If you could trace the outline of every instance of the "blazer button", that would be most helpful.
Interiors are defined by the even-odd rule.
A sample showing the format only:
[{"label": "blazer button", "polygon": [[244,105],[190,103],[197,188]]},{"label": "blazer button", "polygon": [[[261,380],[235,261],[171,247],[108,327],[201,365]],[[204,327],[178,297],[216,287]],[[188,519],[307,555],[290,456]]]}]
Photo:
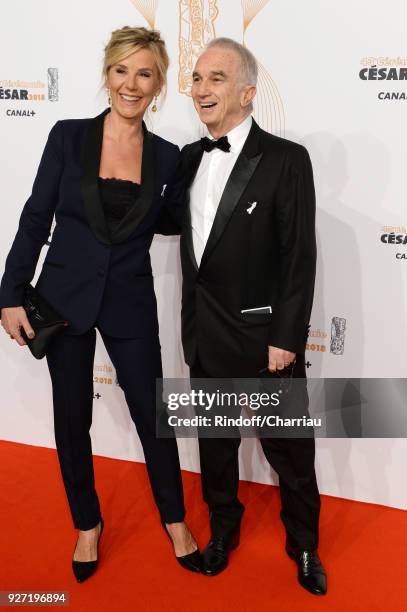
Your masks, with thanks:
[{"label": "blazer button", "polygon": [[105,271],[103,269],[99,269],[98,272],[98,276],[100,277],[104,277],[105,275]]}]

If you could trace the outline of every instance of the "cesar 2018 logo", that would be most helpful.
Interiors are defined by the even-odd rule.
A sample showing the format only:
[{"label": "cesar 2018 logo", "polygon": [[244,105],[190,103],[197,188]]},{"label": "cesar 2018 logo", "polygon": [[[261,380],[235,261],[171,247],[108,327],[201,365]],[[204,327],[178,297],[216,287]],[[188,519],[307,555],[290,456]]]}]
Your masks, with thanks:
[{"label": "cesar 2018 logo", "polygon": [[[331,335],[329,343],[329,349],[331,354],[336,355],[344,355],[346,323],[346,319],[343,317],[334,316],[331,320]],[[306,350],[316,352],[325,353],[327,349],[326,345],[322,343],[316,343],[315,339],[319,342],[323,342],[328,338],[328,333],[319,329],[310,329],[306,344]],[[311,365],[307,363],[307,368]]]},{"label": "cesar 2018 logo", "polygon": [[389,245],[395,247],[396,249],[395,259],[400,260],[407,260],[407,251],[403,249],[407,246],[407,227],[403,226],[382,226],[381,231],[380,240],[382,244]]},{"label": "cesar 2018 logo", "polygon": [[[407,58],[403,57],[381,57],[363,57],[360,62],[364,67],[359,70],[359,78],[363,81],[375,81],[380,82],[381,86],[383,82],[389,83],[391,81],[407,81]],[[383,101],[400,100],[407,101],[407,91],[386,91],[380,90],[377,95],[378,99]]]},{"label": "cesar 2018 logo", "polygon": [[[39,80],[35,81],[9,80],[11,79],[0,80],[0,101],[38,102],[48,101],[53,102],[59,101],[59,79],[58,68],[52,67],[47,68],[47,82]],[[36,113],[34,110],[25,108],[14,108],[6,109],[6,115],[14,117],[33,117]]]}]

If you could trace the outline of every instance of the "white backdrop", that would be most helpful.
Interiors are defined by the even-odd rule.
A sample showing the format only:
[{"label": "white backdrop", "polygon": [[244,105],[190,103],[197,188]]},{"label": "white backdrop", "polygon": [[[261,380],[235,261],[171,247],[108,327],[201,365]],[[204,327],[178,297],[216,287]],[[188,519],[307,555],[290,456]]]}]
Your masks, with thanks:
[{"label": "white backdrop", "polygon": [[[51,0],[15,0],[4,5],[0,43],[0,113],[1,147],[0,181],[2,198],[0,259],[2,264],[10,247],[22,207],[28,196],[49,128],[60,118],[96,116],[107,104],[100,77],[103,47],[113,29],[126,25],[156,25],[167,41],[171,62],[168,98],[150,123],[150,129],[182,146],[202,133],[187,92],[193,54],[212,36],[229,36],[246,43],[261,63],[259,92],[254,115],[265,129],[307,145],[313,162],[317,194],[318,272],[308,351],[309,377],[405,377],[406,369],[404,353],[407,337],[405,313],[407,246],[391,242],[389,235],[407,236],[404,179],[407,81],[401,79],[407,60],[403,55],[407,6],[402,0],[389,0],[385,3],[321,0],[160,0],[71,0],[67,2]],[[405,465],[407,440],[368,440],[317,439],[317,470],[321,493],[406,508]],[[42,446],[54,446],[50,386],[45,361],[37,362],[3,335],[0,341],[1,395],[1,438]],[[141,448],[104,346],[99,342],[95,362],[95,393],[93,434],[94,453],[113,457],[142,460]],[[188,376],[180,343],[180,274],[177,238],[156,238],[153,244],[152,255],[158,301],[164,369],[166,377]],[[255,441],[246,439],[242,445],[241,478],[261,482],[276,482]],[[196,441],[182,439],[179,444],[183,468],[199,471]],[[48,68],[58,69],[57,91],[48,88]],[[339,341],[331,348],[332,318],[341,326]],[[10,99],[7,90],[16,90],[19,97],[22,89],[28,90],[28,100]]]}]

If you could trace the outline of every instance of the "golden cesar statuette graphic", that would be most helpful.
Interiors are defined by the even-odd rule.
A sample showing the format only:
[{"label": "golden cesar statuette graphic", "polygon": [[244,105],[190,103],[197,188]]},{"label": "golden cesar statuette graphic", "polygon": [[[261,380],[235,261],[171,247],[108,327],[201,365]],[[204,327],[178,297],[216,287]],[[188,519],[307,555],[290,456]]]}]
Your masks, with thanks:
[{"label": "golden cesar statuette graphic", "polygon": [[192,71],[198,57],[203,48],[210,40],[216,36],[214,23],[218,15],[217,0],[179,0],[179,75],[178,80],[180,93],[190,95],[190,90],[192,82]]}]

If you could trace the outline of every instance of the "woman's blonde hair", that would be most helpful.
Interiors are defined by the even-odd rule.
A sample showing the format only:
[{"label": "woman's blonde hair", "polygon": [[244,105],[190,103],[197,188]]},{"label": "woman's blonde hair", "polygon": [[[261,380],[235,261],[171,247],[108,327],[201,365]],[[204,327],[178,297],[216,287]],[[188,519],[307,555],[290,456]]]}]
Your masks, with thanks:
[{"label": "woman's blonde hair", "polygon": [[136,51],[143,49],[149,49],[152,53],[157,67],[160,86],[165,95],[167,84],[167,72],[169,64],[169,59],[164,41],[161,37],[160,32],[153,30],[149,30],[143,27],[132,27],[126,26],[112,32],[111,37],[105,48],[103,67],[103,77],[106,84],[110,68]]}]

